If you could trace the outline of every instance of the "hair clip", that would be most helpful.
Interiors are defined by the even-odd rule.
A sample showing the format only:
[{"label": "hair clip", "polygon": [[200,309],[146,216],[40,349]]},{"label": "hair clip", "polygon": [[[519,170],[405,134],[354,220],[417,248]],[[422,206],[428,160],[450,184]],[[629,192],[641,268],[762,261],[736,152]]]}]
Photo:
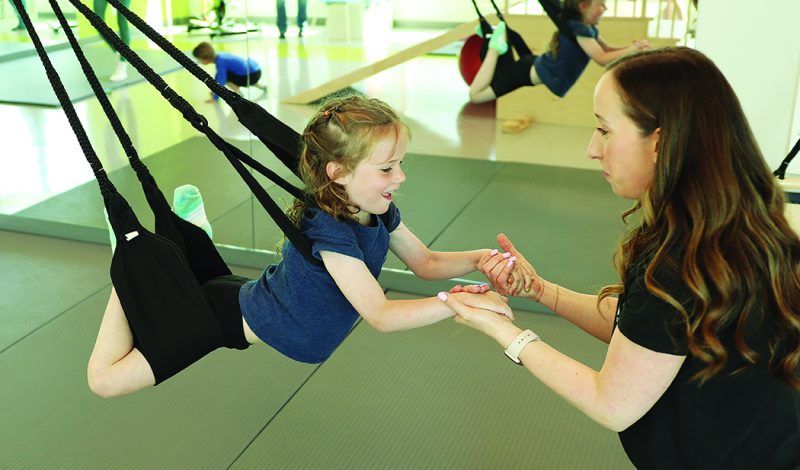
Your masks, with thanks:
[{"label": "hair clip", "polygon": [[323,112],[322,115],[326,117],[330,116],[330,114],[331,114],[329,110],[327,110]]}]

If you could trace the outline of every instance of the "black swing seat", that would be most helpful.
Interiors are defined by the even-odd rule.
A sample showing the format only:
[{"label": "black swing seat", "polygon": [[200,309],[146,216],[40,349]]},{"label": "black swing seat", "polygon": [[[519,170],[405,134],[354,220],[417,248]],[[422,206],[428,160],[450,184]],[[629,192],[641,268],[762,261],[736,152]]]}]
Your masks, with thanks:
[{"label": "black swing seat", "polygon": [[[229,347],[230,340],[224,337],[217,315],[204,295],[200,282],[190,266],[185,252],[170,238],[150,232],[141,225],[128,204],[120,195],[114,193],[106,202],[110,220],[115,232],[120,234],[110,268],[111,279],[124,310],[134,337],[134,346],[139,349],[152,368],[157,385],[219,347]],[[188,246],[201,245],[204,237],[215,253],[216,251],[203,230],[189,223],[187,229],[192,227],[201,232],[185,239]]]}]

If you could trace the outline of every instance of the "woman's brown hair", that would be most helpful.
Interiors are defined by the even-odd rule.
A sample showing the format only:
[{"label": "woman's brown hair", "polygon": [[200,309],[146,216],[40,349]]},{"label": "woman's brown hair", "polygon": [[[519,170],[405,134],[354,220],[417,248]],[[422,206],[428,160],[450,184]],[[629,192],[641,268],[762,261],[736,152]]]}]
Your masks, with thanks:
[{"label": "woman's brown hair", "polygon": [[[739,355],[747,367],[766,360],[771,373],[800,390],[800,241],[784,216],[785,198],[761,154],[736,95],[719,69],[704,54],[688,48],[670,48],[643,52],[618,59],[606,68],[615,80],[627,116],[633,120],[644,137],[660,128],[654,181],[634,206],[623,214],[623,221],[635,213],[639,216],[619,244],[614,260],[622,283],[603,288],[597,300],[623,292],[626,274],[639,262],[646,266],[644,279],[647,290],[676,308],[683,315],[690,353],[707,365],[694,377],[702,383],[723,369],[732,353]],[[691,293],[692,301],[682,304],[655,282],[654,273],[663,268],[675,270]],[[767,333],[769,357],[764,359],[753,348],[746,335],[755,324]],[[735,352],[727,349],[720,339],[720,331],[729,328],[733,331]],[[676,259],[676,249],[683,254]]]}]

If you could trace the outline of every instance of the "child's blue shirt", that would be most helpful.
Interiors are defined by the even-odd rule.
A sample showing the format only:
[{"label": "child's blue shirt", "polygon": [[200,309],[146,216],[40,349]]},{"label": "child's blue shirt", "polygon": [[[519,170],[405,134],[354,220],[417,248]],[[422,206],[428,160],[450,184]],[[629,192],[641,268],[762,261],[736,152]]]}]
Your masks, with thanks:
[{"label": "child's blue shirt", "polygon": [[586,67],[590,59],[583,49],[578,45],[576,38],[580,36],[594,38],[598,38],[598,31],[595,26],[586,24],[579,21],[571,20],[565,22],[574,37],[567,36],[563,32],[559,32],[559,50],[558,57],[554,58],[551,50],[536,58],[535,65],[537,74],[545,85],[557,96],[563,97],[578,79]]},{"label": "child's blue shirt", "polygon": [[223,52],[217,52],[215,61],[216,71],[215,79],[219,84],[224,86],[228,81],[228,74],[231,73],[238,75],[245,76],[255,72],[260,71],[260,67],[253,59],[249,58],[245,59],[235,55]]},{"label": "child's blue shirt", "polygon": [[[288,357],[301,362],[318,363],[328,358],[343,340],[359,317],[358,313],[348,301],[325,268],[310,264],[288,240],[283,246],[281,263],[267,267],[260,277],[243,285],[239,297],[242,314],[253,331],[260,339]],[[311,243],[313,255],[320,260],[319,251],[330,251],[362,260],[377,280],[388,253],[389,235],[400,223],[400,213],[392,202],[389,208],[391,226],[384,225],[383,217],[372,216],[370,227],[353,222],[337,220],[329,214],[317,208],[309,209],[301,223],[301,230]]]}]

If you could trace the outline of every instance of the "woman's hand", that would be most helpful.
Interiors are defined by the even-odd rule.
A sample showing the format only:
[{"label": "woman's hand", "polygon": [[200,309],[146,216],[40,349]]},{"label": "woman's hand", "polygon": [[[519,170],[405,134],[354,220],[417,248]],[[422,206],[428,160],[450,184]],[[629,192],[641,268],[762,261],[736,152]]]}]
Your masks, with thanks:
[{"label": "woman's hand", "polygon": [[509,239],[502,232],[497,238],[499,245],[506,252],[502,254],[495,250],[482,257],[478,264],[478,268],[487,278],[500,294],[538,299],[544,282],[537,274],[535,270],[522,254],[517,251]]}]

